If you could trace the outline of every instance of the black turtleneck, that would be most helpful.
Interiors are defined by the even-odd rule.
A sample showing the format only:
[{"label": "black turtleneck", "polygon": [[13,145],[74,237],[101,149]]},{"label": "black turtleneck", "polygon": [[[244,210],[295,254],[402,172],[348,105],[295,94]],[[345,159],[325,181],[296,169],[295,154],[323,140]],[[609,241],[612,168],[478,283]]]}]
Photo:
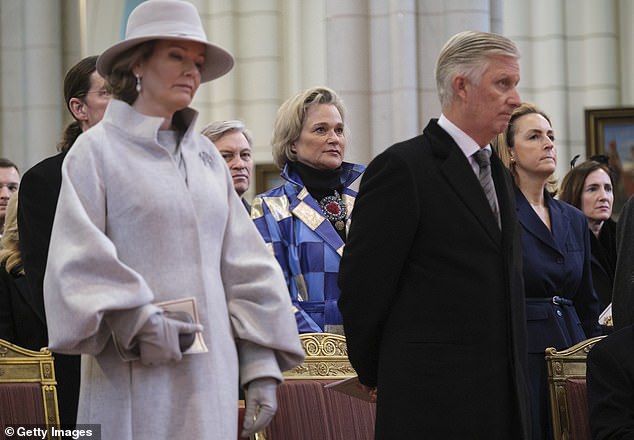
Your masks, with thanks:
[{"label": "black turtleneck", "polygon": [[[333,196],[337,190],[341,195],[343,187],[341,180],[342,167],[332,170],[319,170],[300,162],[293,162],[289,164],[292,168],[300,177],[311,196],[319,203],[324,198],[328,196]],[[345,243],[346,237],[345,228],[340,231],[335,229]]]}]

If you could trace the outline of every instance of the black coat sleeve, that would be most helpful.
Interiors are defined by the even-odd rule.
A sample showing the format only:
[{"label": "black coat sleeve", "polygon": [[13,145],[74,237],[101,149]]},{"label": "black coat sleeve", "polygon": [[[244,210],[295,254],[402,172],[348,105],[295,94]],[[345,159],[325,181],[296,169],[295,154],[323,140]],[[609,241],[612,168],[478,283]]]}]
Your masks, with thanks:
[{"label": "black coat sleeve", "polygon": [[364,173],[352,215],[350,231],[342,259],[339,274],[340,298],[338,303],[342,314],[348,347],[349,357],[362,383],[369,386],[376,386],[379,353],[384,323],[396,298],[402,269],[405,264],[419,221],[418,197],[414,196],[415,183],[403,158],[388,151],[375,158]]},{"label": "black coat sleeve", "polygon": [[20,237],[20,246],[25,273],[34,303],[33,305],[37,314],[45,321],[43,294],[43,283],[52,228],[61,182],[61,158],[46,163],[46,170],[43,165],[26,172],[22,179],[19,192],[18,215],[18,226]]},{"label": "black coat sleeve", "polygon": [[627,327],[621,331],[614,333],[604,340],[599,342],[590,350],[587,360],[587,378],[589,417],[592,436],[594,440],[620,439],[618,440],[634,439],[634,335],[631,327]]}]

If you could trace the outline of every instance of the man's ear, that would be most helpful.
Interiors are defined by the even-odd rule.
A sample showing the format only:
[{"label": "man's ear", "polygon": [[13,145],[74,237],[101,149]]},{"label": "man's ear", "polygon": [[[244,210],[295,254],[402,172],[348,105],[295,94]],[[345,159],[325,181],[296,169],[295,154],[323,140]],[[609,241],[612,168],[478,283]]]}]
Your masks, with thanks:
[{"label": "man's ear", "polygon": [[463,98],[466,96],[466,87],[467,81],[465,77],[460,75],[456,75],[458,76],[455,76],[452,82],[452,86],[453,88],[454,94]]},{"label": "man's ear", "polygon": [[84,102],[78,98],[74,97],[69,100],[69,106],[70,110],[74,117],[76,119],[80,121],[87,121],[88,117],[86,114],[85,109]]}]

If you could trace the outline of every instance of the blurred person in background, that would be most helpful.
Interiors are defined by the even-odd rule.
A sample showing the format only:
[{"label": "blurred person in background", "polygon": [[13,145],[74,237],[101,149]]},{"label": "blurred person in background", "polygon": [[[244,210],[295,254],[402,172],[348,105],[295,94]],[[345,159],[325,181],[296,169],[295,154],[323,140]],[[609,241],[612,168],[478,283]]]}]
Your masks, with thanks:
[{"label": "blurred person in background", "polygon": [[20,346],[34,351],[38,351],[47,345],[46,335],[41,332],[39,326],[33,324],[38,321],[39,317],[31,306],[29,289],[25,278],[19,245],[19,238],[17,222],[17,211],[18,197],[12,197],[7,207],[4,227],[1,241],[2,247],[0,251],[0,338]]},{"label": "blurred person in background", "polygon": [[[41,161],[26,171],[22,179],[17,216],[23,265],[30,293],[29,303],[35,313],[29,322],[33,329],[38,329],[43,346],[48,345],[47,327],[45,317],[43,293],[43,285],[52,228],[62,180],[62,164],[66,155],[81,134],[99,122],[102,118],[110,98],[110,92],[104,79],[96,70],[97,56],[87,56],[71,67],[65,75],[63,87],[65,103],[73,119],[66,127],[57,146],[58,153]],[[57,389],[61,424],[72,428],[75,424],[79,394],[80,370],[80,356],[55,353],[55,363],[58,385]]]},{"label": "blurred person in background", "polygon": [[[611,171],[607,164],[592,160],[587,160],[571,168],[562,181],[559,193],[559,200],[566,202],[580,209],[586,216],[590,230],[592,279],[595,292],[599,300],[599,308],[602,312],[611,304],[616,264],[616,222],[612,220],[614,197],[614,185]],[[604,333],[609,331],[609,327],[603,327]]]},{"label": "blurred person in background", "polygon": [[19,189],[21,180],[18,168],[13,162],[5,158],[0,158],[0,235],[2,232],[8,204],[10,200]]},{"label": "blurred person in background", "polygon": [[201,132],[212,141],[227,164],[229,168],[236,192],[241,198],[248,212],[250,212],[250,205],[244,198],[244,193],[249,190],[253,168],[253,156],[252,152],[253,142],[253,138],[250,132],[242,121],[236,120],[229,120],[227,121],[214,121],[203,128]]}]

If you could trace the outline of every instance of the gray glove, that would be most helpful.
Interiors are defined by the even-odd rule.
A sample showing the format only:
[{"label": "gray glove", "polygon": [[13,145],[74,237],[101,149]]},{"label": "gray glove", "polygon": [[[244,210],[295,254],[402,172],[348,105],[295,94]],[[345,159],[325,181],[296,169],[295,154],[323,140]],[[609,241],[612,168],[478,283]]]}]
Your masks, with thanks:
[{"label": "gray glove", "polygon": [[199,332],[203,329],[201,325],[182,321],[170,318],[163,313],[156,313],[151,316],[140,329],[135,338],[139,349],[140,359],[143,364],[148,366],[159,365],[173,361],[181,361],[182,355],[179,340],[179,335],[182,334]]},{"label": "gray glove", "polygon": [[276,393],[278,382],[276,379],[266,377],[253,380],[248,385],[246,391],[246,405],[243,426],[242,437],[248,437],[264,429],[271,421],[277,409],[277,402]]}]

